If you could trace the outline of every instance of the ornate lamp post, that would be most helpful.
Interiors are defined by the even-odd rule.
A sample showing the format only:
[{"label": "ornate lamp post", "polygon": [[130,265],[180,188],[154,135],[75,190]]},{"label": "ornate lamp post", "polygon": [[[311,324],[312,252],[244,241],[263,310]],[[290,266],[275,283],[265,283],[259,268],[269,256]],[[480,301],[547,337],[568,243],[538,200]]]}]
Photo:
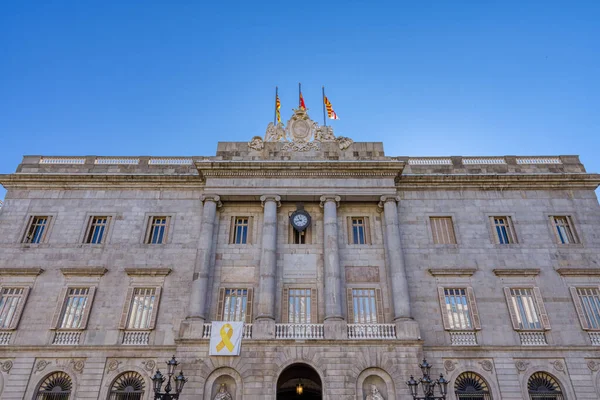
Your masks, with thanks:
[{"label": "ornate lamp post", "polygon": [[[445,400],[446,398],[448,382],[443,376],[443,374],[440,374],[440,378],[434,381],[430,377],[431,365],[424,358],[423,361],[419,366],[422,372],[423,377],[416,381],[412,375],[406,383],[409,387],[413,400]],[[420,397],[418,395],[418,387],[420,383],[421,385],[424,396]],[[435,387],[438,386],[440,394],[439,396],[435,396]]]},{"label": "ornate lamp post", "polygon": [[[166,379],[158,369],[153,377],[152,377],[154,393],[154,400],[178,400],[181,392],[187,380],[184,376],[182,370],[174,379],[173,377],[175,370],[179,363],[176,360],[174,355],[172,359],[166,362],[167,366],[168,381],[164,389],[164,393],[161,393],[162,385]],[[169,393],[173,390],[171,382],[172,378],[175,385],[175,393]]]}]

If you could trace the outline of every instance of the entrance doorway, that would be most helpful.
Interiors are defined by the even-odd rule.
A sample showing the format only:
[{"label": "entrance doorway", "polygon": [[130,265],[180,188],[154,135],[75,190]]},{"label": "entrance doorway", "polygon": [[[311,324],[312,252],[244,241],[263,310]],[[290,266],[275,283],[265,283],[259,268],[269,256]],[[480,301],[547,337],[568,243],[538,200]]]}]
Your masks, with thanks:
[{"label": "entrance doorway", "polygon": [[[289,365],[280,375],[277,382],[277,400],[322,400],[322,383],[319,374],[313,368],[306,364],[300,363]],[[300,384],[302,394],[298,394]]]}]

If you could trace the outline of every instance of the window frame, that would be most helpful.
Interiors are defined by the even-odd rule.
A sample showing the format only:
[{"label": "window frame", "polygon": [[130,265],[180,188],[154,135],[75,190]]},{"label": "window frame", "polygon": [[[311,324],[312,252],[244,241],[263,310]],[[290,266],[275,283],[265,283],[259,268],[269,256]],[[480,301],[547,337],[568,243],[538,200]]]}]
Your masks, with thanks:
[{"label": "window frame", "polygon": [[[454,248],[458,246],[458,233],[457,228],[455,222],[455,216],[451,214],[445,213],[447,214],[428,214],[426,219],[429,232],[429,236],[432,244],[436,246]],[[434,228],[434,219],[450,219],[450,224],[451,232],[454,239],[454,243],[440,243],[436,242],[436,237],[438,237]]]},{"label": "window frame", "polygon": [[[371,325],[372,324],[376,325],[385,323],[385,318],[383,306],[383,299],[381,287],[375,286],[367,287],[369,286],[360,285],[362,286],[348,287],[346,293],[347,309],[347,320],[349,324]],[[354,308],[354,290],[374,290],[375,298],[375,316],[376,322],[372,323],[363,323],[355,321]]]},{"label": "window frame", "polygon": [[[444,330],[455,332],[474,332],[482,329],[481,326],[480,315],[477,306],[474,291],[472,287],[459,285],[454,285],[450,286],[438,286],[438,297]],[[446,290],[464,290],[468,308],[467,311],[469,315],[471,323],[471,328],[460,328],[452,327],[448,310],[446,304]]]},{"label": "window frame", "polygon": [[[56,219],[56,213],[28,213],[25,219],[24,227],[20,233],[19,240],[22,245],[27,246],[36,246],[48,243],[51,231],[53,226]],[[36,243],[26,242],[26,238],[32,224],[34,218],[39,218],[41,217],[46,217],[48,220],[40,241]]]},{"label": "window frame", "polygon": [[[175,215],[170,213],[146,213],[145,218],[145,228],[142,233],[141,242],[142,244],[150,246],[158,246],[172,243],[172,239],[174,226]],[[166,218],[165,231],[163,235],[164,237],[162,243],[151,243],[150,241],[152,233],[152,225],[154,218],[162,217]]]},{"label": "window frame", "polygon": [[[31,288],[30,286],[16,285],[2,285],[0,288],[0,300],[3,296],[4,289],[22,289],[22,291],[19,295],[20,299],[11,318],[10,322],[7,327],[0,327],[0,331],[13,331],[17,329],[20,321],[22,317]],[[0,311],[2,311],[1,307]]]},{"label": "window frame", "polygon": [[[155,329],[160,305],[160,301],[162,289],[162,286],[159,286],[150,284],[146,285],[141,284],[129,286],[128,288],[123,306],[121,317],[119,323],[118,329],[124,331],[152,331]],[[128,327],[130,315],[133,308],[133,302],[136,290],[140,290],[141,289],[155,289],[154,297],[155,295],[152,311],[147,328],[130,328]]]},{"label": "window frame", "polygon": [[[366,215],[353,215],[346,217],[347,233],[347,244],[350,246],[365,246],[372,245],[371,228],[370,216]],[[354,243],[354,229],[353,219],[363,219],[364,239],[364,243]]]},{"label": "window frame", "polygon": [[[539,287],[528,285],[518,285],[516,286],[504,287],[504,291],[507,307],[508,307],[509,315],[514,330],[518,332],[542,332],[551,330],[550,322]],[[535,310],[537,314],[537,317],[540,323],[540,328],[523,328],[519,326],[517,315],[519,312],[514,307],[512,299],[513,297],[511,290],[520,290],[524,289],[531,290]]]},{"label": "window frame", "polygon": [[[79,239],[79,243],[85,246],[101,246],[105,245],[110,242],[111,236],[112,238],[113,225],[116,218],[116,213],[109,213],[95,212],[93,213],[87,213],[85,219],[85,223],[81,234]],[[87,239],[90,234],[93,220],[95,218],[99,218],[101,217],[106,217],[107,219],[106,226],[100,243],[93,243],[87,242]]]},{"label": "window frame", "polygon": [[246,308],[244,312],[244,320],[237,322],[252,323],[253,315],[253,311],[254,291],[253,287],[245,287],[242,285],[232,285],[234,286],[220,287],[219,289],[216,318],[217,321],[224,321],[226,295],[227,290],[246,290]]},{"label": "window frame", "polygon": [[[578,292],[579,289],[597,290],[599,298],[600,296],[600,286],[580,285],[575,286],[570,286],[569,288],[578,317],[582,330],[596,332],[600,331],[600,325],[596,328],[589,325],[587,313],[587,308],[583,306],[583,302],[581,300],[581,296]],[[600,319],[596,322],[600,323]]]},{"label": "window frame", "polygon": [[[51,329],[59,331],[82,331],[87,329],[87,325],[93,305],[96,290],[96,286],[90,285],[67,285],[69,286],[63,287],[59,296],[59,301],[56,306],[51,325]],[[86,304],[82,313],[80,326],[76,328],[64,328],[61,326],[65,310],[66,312],[67,301],[70,290],[75,289],[84,289],[84,288],[89,290],[86,296]]]},{"label": "window frame", "polygon": [[[568,213],[556,213],[554,214],[549,214],[548,218],[550,225],[551,230],[553,234],[555,244],[562,247],[575,246],[577,247],[582,246],[583,242],[579,233],[575,226],[575,221],[572,214]],[[572,243],[563,243],[560,238],[558,231],[558,227],[555,221],[557,217],[566,219],[568,226],[575,241]]]},{"label": "window frame", "polygon": [[[237,246],[244,246],[253,244],[254,216],[249,214],[247,215],[241,215],[233,215],[231,216],[229,236],[229,244]],[[236,225],[237,219],[248,218],[247,226],[246,241],[242,243],[235,243],[236,238],[237,224]]]},{"label": "window frame", "polygon": [[[497,246],[504,247],[513,246],[521,244],[519,237],[517,234],[515,221],[514,214],[508,213],[492,213],[487,215],[488,219],[488,225],[492,243]],[[507,223],[507,236],[510,242],[506,243],[501,243],[500,238],[497,231],[494,219],[502,218],[506,219]]]},{"label": "window frame", "polygon": [[[281,316],[281,323],[306,324],[315,324],[319,323],[318,316],[319,316],[318,309],[318,293],[317,288],[311,285],[304,285],[299,284],[295,285],[286,285],[283,289],[282,297]],[[310,292],[310,299],[311,303],[310,310],[310,322],[302,323],[304,322],[290,322],[289,314],[290,306],[289,299],[290,290],[306,290]]]}]

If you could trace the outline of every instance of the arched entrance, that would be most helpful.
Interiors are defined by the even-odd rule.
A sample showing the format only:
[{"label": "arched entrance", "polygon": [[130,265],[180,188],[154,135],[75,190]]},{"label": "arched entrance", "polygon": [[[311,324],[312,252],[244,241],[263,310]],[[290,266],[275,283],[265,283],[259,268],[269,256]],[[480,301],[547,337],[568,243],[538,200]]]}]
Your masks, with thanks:
[{"label": "arched entrance", "polygon": [[[306,364],[298,363],[289,366],[281,372],[277,382],[277,400],[322,400],[322,383],[319,374],[313,368]],[[298,385],[301,385],[302,394],[298,394]]]}]

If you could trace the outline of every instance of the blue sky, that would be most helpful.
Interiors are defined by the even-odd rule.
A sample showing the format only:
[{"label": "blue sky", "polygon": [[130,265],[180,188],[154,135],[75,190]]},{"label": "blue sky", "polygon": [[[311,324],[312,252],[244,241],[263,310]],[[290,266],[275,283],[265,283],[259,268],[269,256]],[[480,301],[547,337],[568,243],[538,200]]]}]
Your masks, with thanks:
[{"label": "blue sky", "polygon": [[349,136],[357,141],[383,141],[387,155],[526,155],[579,154],[589,172],[600,172],[600,3],[596,1],[437,1],[353,1],[255,2],[213,1],[165,2],[5,1],[0,16],[0,174],[13,172],[24,154],[73,155],[214,155],[217,141],[245,141],[264,132],[273,115],[274,85],[279,85],[284,121],[297,103],[297,83],[302,82],[304,96],[312,118],[322,121],[320,89],[323,84],[340,120],[333,123],[337,135]]}]

